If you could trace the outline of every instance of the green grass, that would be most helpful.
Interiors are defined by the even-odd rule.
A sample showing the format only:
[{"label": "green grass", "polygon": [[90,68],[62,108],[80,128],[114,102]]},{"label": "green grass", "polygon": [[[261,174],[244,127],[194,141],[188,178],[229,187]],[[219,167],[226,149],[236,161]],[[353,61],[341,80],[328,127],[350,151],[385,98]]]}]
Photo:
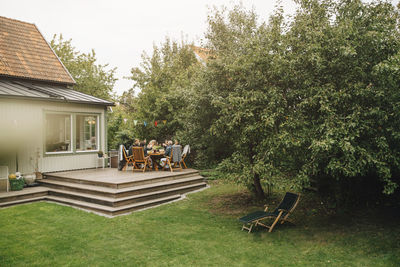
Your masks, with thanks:
[{"label": "green grass", "polygon": [[[241,230],[237,218],[242,215],[257,208],[261,204],[254,201],[246,191],[235,185],[214,181],[211,188],[201,192],[188,195],[187,199],[155,208],[110,219],[69,207],[43,202],[16,206],[0,210],[0,266],[125,266],[397,266],[400,262],[400,231],[398,222],[364,215],[360,220],[332,216],[313,196],[304,196],[293,216],[298,225],[285,225],[277,227],[272,234],[261,228],[250,234]],[[277,202],[282,195],[277,194],[270,202]]]}]

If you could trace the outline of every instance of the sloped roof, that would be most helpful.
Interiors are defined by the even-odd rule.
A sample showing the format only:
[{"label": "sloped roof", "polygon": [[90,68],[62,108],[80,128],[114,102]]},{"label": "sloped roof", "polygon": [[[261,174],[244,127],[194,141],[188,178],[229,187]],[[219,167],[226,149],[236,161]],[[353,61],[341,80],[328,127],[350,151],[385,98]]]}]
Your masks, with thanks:
[{"label": "sloped roof", "polygon": [[113,106],[114,103],[70,89],[65,86],[59,85],[51,85],[36,83],[25,81],[0,80],[0,97],[4,97],[17,99],[18,98],[34,100],[40,100],[62,102],[73,103],[88,104],[92,104],[106,106]]},{"label": "sloped roof", "polygon": [[45,81],[70,85],[75,84],[74,80],[58,58],[35,25],[30,23],[20,21],[0,16],[0,76],[14,77],[21,78]]}]

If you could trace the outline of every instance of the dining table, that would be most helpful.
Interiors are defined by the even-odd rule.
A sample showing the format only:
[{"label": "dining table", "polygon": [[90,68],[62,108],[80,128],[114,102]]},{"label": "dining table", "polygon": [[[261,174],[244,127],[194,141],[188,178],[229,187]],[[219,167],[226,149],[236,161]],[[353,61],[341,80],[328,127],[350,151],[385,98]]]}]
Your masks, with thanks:
[{"label": "dining table", "polygon": [[164,150],[150,150],[152,151],[147,151],[147,155],[150,156],[151,159],[153,163],[153,170],[158,171],[160,169],[162,169],[162,167],[160,163],[161,158],[165,157],[164,156]]}]

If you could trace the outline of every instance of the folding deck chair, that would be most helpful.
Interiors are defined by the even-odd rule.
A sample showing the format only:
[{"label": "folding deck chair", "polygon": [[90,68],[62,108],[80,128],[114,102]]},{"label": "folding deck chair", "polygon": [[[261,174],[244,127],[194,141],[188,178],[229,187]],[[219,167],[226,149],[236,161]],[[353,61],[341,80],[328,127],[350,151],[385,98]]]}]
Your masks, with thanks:
[{"label": "folding deck chair", "polygon": [[186,170],[187,167],[185,163],[185,158],[186,158],[189,153],[190,155],[190,147],[189,145],[185,145],[184,149],[183,149],[181,162],[183,166],[183,168],[185,168]]},{"label": "folding deck chair", "polygon": [[175,170],[182,170],[182,164],[181,166],[182,158],[182,149],[181,145],[173,145],[171,149],[171,155],[169,158],[167,155],[166,160],[166,165],[164,166],[169,166],[171,172],[173,172]]},{"label": "folding deck chair", "polygon": [[125,163],[122,169],[126,171],[126,170],[130,163],[133,165],[133,163],[134,165],[133,156],[128,156],[127,153],[125,146],[121,145],[122,153],[123,157],[125,161]]},{"label": "folding deck chair", "polygon": [[[252,231],[253,227],[259,225],[267,228],[270,230],[267,232],[272,232],[273,229],[278,222],[282,224],[287,221],[291,222],[287,218],[293,211],[296,207],[298,203],[300,198],[300,194],[298,194],[287,192],[284,198],[277,208],[272,212],[267,212],[268,208],[267,206],[263,211],[257,211],[249,214],[239,219],[239,221],[243,223],[242,230],[245,229],[250,233]],[[271,225],[267,225],[261,222],[261,221],[268,219],[275,219]]]},{"label": "folding deck chair", "polygon": [[138,170],[145,172],[147,166],[148,167],[150,163],[149,159],[151,157],[149,156],[144,157],[144,148],[142,147],[132,147],[133,161],[133,171]]}]

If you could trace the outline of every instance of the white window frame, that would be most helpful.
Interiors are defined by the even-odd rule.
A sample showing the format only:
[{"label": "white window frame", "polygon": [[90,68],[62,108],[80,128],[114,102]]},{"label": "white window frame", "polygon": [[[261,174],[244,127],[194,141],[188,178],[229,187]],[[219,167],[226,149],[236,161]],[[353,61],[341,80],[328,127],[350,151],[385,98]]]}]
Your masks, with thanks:
[{"label": "white window frame", "polygon": [[68,115],[70,118],[70,145],[68,146],[71,148],[67,151],[62,151],[50,152],[46,151],[47,143],[47,136],[46,129],[47,131],[47,126],[45,123],[45,127],[44,146],[45,155],[49,155],[66,154],[70,154],[74,153],[74,145],[73,126],[73,118],[72,113],[66,112],[50,112],[46,111],[45,114],[45,120],[47,120],[47,115]]},{"label": "white window frame", "polygon": [[[76,113],[75,116],[75,122],[74,120],[75,125],[74,130],[76,130],[76,122],[77,124],[76,116],[92,116],[96,118],[96,134],[97,132],[96,141],[96,150],[77,150],[76,145],[74,147],[74,152],[79,154],[84,153],[89,153],[96,152],[100,151],[100,116],[99,114],[91,113]],[[75,144],[77,143],[77,139],[76,135],[74,136],[75,140]]]}]

